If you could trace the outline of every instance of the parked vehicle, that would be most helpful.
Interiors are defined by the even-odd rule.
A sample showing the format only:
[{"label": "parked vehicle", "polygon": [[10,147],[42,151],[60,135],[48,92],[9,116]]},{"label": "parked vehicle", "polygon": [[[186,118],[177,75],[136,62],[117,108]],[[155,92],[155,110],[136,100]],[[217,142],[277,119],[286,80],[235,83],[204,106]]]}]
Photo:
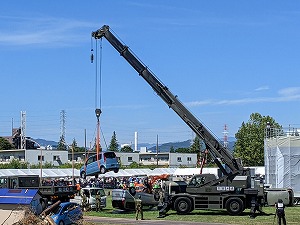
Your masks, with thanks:
[{"label": "parked vehicle", "polygon": [[71,202],[62,202],[64,203],[60,203],[60,205],[52,211],[51,216],[50,214],[51,217],[57,225],[65,225],[74,224],[78,223],[79,220],[83,218],[83,213],[79,204]]},{"label": "parked vehicle", "polygon": [[95,176],[97,179],[99,174],[103,174],[109,171],[113,171],[116,173],[119,171],[120,165],[117,159],[115,152],[109,151],[105,151],[107,152],[100,152],[97,157],[97,154],[93,155],[88,158],[85,163],[81,168],[80,170],[80,174],[81,178],[85,179],[87,175],[88,176]]},{"label": "parked vehicle", "polygon": [[73,198],[76,192],[76,186],[72,185],[69,185],[62,181],[56,184],[45,184],[40,182],[40,177],[37,175],[17,175],[19,176],[0,177],[0,188],[21,189],[37,189],[41,192],[42,196],[44,199],[43,204],[45,204],[45,208],[47,206],[47,202],[54,202],[59,200],[63,202],[64,201],[68,201],[72,198]]},{"label": "parked vehicle", "polygon": [[159,201],[155,200],[154,195],[149,193],[143,192],[129,193],[132,191],[128,190],[118,189],[113,189],[112,192],[112,206],[115,208],[125,210],[134,210],[135,208],[135,198],[138,198],[139,194],[141,197],[143,207],[144,206],[150,207],[154,207],[158,205]]},{"label": "parked vehicle", "polygon": [[[96,210],[96,197],[98,191],[100,195],[100,199],[101,203],[100,204],[101,208],[105,208],[106,207],[106,203],[107,197],[103,188],[95,187],[86,187],[81,189],[81,194],[84,194],[87,198],[87,200],[89,204],[90,209],[94,210],[95,208]],[[75,198],[70,200],[72,202],[74,202],[82,206],[82,197],[80,196],[75,196]]]}]

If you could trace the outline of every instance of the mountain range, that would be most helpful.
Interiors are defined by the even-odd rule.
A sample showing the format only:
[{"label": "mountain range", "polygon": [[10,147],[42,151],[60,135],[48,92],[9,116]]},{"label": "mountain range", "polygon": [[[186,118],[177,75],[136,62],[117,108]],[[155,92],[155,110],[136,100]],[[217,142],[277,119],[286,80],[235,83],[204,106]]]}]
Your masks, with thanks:
[{"label": "mountain range", "polygon": [[[169,152],[172,146],[176,151],[176,149],[181,148],[188,148],[192,144],[192,140],[185,140],[187,141],[177,142],[171,142],[160,144],[159,143],[158,148],[159,152]],[[58,142],[45,140],[46,139],[37,138],[39,139],[33,139],[42,146],[47,146],[49,145],[53,147],[57,147],[58,146]],[[148,151],[156,152],[156,144],[144,143],[139,143],[138,146],[139,150],[142,147],[146,147]],[[228,137],[228,149],[231,151],[233,151],[235,142],[237,140],[233,137]]]}]

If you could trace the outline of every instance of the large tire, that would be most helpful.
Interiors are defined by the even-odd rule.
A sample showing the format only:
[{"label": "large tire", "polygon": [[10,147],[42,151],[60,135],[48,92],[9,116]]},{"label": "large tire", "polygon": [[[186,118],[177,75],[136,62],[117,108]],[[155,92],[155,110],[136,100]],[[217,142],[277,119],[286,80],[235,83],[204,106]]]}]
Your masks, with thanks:
[{"label": "large tire", "polygon": [[106,170],[104,166],[101,166],[100,169],[100,173],[103,174],[107,171]]},{"label": "large tire", "polygon": [[230,215],[237,215],[241,214],[244,210],[244,204],[242,200],[240,198],[236,197],[230,197],[232,198],[228,198],[225,204],[225,207],[227,211]]},{"label": "large tire", "polygon": [[82,171],[80,175],[81,178],[86,179],[86,172],[84,171]]},{"label": "large tire", "polygon": [[180,197],[176,199],[174,203],[174,207],[178,214],[187,214],[192,211],[192,202],[190,198],[184,197]]}]

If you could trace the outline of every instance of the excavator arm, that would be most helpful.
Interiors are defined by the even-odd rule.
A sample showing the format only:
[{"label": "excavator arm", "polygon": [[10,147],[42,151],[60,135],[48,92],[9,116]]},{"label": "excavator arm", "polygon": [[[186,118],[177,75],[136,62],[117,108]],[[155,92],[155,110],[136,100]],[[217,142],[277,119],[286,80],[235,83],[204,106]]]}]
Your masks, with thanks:
[{"label": "excavator arm", "polygon": [[[182,120],[202,139],[210,153],[215,159],[216,163],[222,172],[227,178],[232,179],[237,175],[246,175],[246,170],[242,166],[232,155],[228,149],[224,147],[212,133],[180,102],[177,96],[173,95],[165,85],[142,63],[131,51],[128,46],[122,44],[114,34],[110,30],[109,26],[105,25],[97,31],[92,32],[92,36],[96,39],[106,38],[107,40],[125,59],[144,79],[162,99],[169,107],[173,109]],[[230,171],[225,170],[222,164],[226,164]]]}]

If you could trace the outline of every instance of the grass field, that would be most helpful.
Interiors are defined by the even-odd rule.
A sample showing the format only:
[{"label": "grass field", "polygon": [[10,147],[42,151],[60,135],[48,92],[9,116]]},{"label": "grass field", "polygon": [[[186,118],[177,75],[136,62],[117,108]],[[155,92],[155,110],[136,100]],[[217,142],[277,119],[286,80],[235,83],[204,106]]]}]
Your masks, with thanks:
[{"label": "grass field", "polygon": [[[243,214],[239,216],[231,216],[224,210],[213,211],[211,210],[195,210],[191,213],[187,215],[177,215],[175,211],[170,210],[165,218],[159,219],[160,220],[164,220],[183,221],[184,225],[184,221],[199,222],[220,223],[242,225],[277,225],[277,219],[274,223],[274,219],[275,207],[264,207],[263,210],[267,215],[257,215],[254,219],[250,218],[250,209],[245,210]],[[85,215],[93,216],[106,217],[130,218],[135,219],[135,212],[122,212],[117,211],[112,208],[111,200],[111,196],[107,196],[107,207],[100,212],[86,212]],[[293,207],[286,207],[286,214],[287,224],[300,224],[300,206]],[[148,220],[158,220],[158,211],[155,209],[145,210],[144,211],[144,218]]]}]

